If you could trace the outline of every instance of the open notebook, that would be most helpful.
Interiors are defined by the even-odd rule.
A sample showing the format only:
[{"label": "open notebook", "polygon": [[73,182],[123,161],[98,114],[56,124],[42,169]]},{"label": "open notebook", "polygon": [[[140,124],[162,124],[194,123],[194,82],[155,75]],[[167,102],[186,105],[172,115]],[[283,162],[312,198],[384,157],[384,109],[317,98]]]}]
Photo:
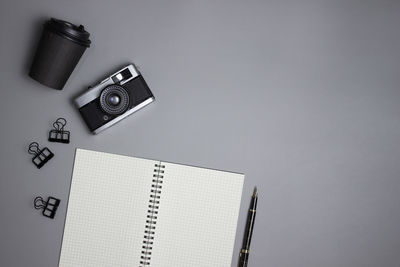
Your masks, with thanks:
[{"label": "open notebook", "polygon": [[77,149],[75,159],[66,219],[59,264],[60,267],[73,266],[118,266],[163,267],[230,266],[231,263],[244,176],[240,174],[152,160]]}]

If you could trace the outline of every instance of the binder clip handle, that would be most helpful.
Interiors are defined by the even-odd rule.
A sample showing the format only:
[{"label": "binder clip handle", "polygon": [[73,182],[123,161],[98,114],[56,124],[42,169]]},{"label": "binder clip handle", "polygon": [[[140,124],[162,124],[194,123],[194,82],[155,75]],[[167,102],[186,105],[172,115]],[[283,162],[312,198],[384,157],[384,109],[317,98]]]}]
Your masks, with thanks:
[{"label": "binder clip handle", "polygon": [[30,144],[28,148],[28,153],[32,155],[36,155],[40,153],[39,144],[37,142],[34,142],[30,143]]},{"label": "binder clip handle", "polygon": [[67,123],[66,119],[61,117],[62,118],[58,118],[53,124],[54,129],[58,131],[64,131],[64,127]]},{"label": "binder clip handle", "polygon": [[46,203],[42,197],[40,196],[39,196],[35,198],[34,201],[34,208],[37,209],[42,209],[46,207]]}]

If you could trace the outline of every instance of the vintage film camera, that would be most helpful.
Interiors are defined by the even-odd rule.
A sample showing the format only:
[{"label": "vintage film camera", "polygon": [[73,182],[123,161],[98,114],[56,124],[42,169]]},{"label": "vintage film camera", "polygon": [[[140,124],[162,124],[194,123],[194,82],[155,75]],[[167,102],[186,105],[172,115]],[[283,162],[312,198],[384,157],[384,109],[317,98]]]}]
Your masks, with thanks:
[{"label": "vintage film camera", "polygon": [[75,99],[75,104],[92,133],[96,134],[108,128],[121,120],[154,101],[154,96],[140,73],[133,64],[123,68],[105,79],[98,84],[89,88],[87,92]]}]

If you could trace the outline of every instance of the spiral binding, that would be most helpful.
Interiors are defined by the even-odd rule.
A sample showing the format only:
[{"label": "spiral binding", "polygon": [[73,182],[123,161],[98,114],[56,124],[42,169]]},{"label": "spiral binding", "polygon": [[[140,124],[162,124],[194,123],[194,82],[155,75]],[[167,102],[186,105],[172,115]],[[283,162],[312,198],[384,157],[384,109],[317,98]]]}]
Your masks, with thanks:
[{"label": "spiral binding", "polygon": [[146,222],[145,226],[143,243],[142,247],[140,265],[141,267],[150,265],[151,256],[151,252],[153,247],[153,243],[157,219],[158,212],[160,201],[160,197],[162,186],[164,174],[165,165],[160,164],[155,164],[150,193],[150,197],[149,202]]}]

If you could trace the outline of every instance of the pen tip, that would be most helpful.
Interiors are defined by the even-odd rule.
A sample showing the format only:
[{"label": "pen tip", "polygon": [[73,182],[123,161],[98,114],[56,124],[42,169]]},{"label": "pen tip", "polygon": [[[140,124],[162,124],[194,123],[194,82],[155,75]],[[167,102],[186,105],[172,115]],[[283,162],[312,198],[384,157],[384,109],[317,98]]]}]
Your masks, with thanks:
[{"label": "pen tip", "polygon": [[253,194],[253,197],[257,197],[258,193],[257,192],[257,187],[255,186]]}]

